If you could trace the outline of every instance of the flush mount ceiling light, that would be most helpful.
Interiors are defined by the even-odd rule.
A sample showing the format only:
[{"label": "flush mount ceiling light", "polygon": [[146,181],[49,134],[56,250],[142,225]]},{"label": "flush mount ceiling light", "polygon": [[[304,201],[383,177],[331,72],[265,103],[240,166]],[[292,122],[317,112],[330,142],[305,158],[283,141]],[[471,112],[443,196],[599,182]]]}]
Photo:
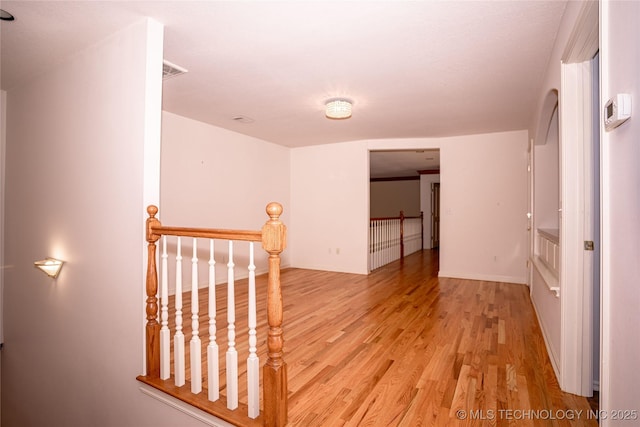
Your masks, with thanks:
[{"label": "flush mount ceiling light", "polygon": [[325,114],[327,118],[334,119],[346,119],[351,117],[352,113],[352,101],[347,99],[341,98],[334,98],[328,100],[325,104]]},{"label": "flush mount ceiling light", "polygon": [[52,278],[56,278],[61,270],[63,263],[63,261],[57,259],[51,258],[47,258],[44,260],[34,262],[34,266],[39,269]]}]

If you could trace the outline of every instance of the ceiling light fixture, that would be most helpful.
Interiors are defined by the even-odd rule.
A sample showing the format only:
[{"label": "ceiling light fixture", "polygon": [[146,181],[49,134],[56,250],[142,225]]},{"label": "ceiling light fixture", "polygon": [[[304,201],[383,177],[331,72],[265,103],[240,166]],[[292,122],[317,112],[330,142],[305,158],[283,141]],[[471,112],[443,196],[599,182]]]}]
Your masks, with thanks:
[{"label": "ceiling light fixture", "polygon": [[325,104],[325,114],[327,118],[334,119],[346,119],[351,117],[352,113],[352,101],[347,99],[341,98],[334,98],[329,100]]}]

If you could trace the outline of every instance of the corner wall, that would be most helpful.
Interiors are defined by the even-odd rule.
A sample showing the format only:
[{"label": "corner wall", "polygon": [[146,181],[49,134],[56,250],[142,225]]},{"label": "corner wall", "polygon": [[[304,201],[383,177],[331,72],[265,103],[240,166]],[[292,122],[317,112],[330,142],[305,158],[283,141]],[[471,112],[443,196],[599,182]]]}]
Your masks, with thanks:
[{"label": "corner wall", "polygon": [[364,142],[342,143],[297,148],[291,149],[291,216],[290,255],[294,267],[364,274],[368,273],[369,188],[369,154]]},{"label": "corner wall", "polygon": [[[290,156],[288,148],[163,111],[162,133],[161,200],[159,217],[165,225],[260,230],[268,218],[265,209],[269,202],[280,202],[284,207],[282,219],[291,235],[290,218]],[[257,245],[255,253],[256,274],[268,272],[267,254]],[[242,266],[248,266],[247,252],[242,249],[242,242],[238,242],[239,248],[236,252],[237,278],[243,278]],[[289,267],[291,250],[287,248],[282,255],[282,267]],[[206,263],[202,263],[199,276],[206,281],[208,276]],[[218,282],[226,281],[226,269],[217,270]],[[228,255],[226,249],[220,248],[219,260]]]},{"label": "corner wall", "polygon": [[[135,377],[143,371],[144,203],[157,202],[159,175],[152,176],[159,164],[160,106],[162,46],[162,25],[145,19],[80,52],[34,80],[7,91],[7,133],[5,279],[5,344],[2,354],[2,424],[7,427],[70,426],[194,426],[203,424],[141,393]],[[57,280],[50,279],[34,268],[32,263],[49,255],[66,261]]]},{"label": "corner wall", "polygon": [[[530,131],[529,135],[533,143],[532,148],[534,152],[534,173],[540,172],[539,160],[553,168],[556,160],[551,161],[558,148],[552,134],[552,144],[545,144],[551,110],[561,92],[561,62],[584,3],[576,0],[567,4],[543,80],[539,95],[535,117],[529,127]],[[566,293],[561,292],[560,299],[549,289],[544,279],[530,261],[529,265],[532,270],[531,297],[555,374],[562,386],[562,351],[563,341],[570,339],[562,330],[562,298],[566,298]],[[533,215],[532,239],[535,238],[535,227],[546,227],[557,228],[560,222],[555,216],[554,207],[558,202],[561,193],[548,191],[544,200],[536,200]],[[538,199],[541,186],[551,186],[553,179],[559,177],[554,170],[554,178],[550,175],[542,176],[534,176],[535,193]],[[557,98],[549,95],[553,92],[559,93]],[[537,207],[543,202],[543,213]],[[561,127],[563,118],[559,117]],[[529,255],[533,258],[533,252]]]},{"label": "corner wall", "polygon": [[507,132],[447,138],[441,144],[440,276],[526,284],[527,234],[527,131],[522,131]]},{"label": "corner wall", "polygon": [[291,151],[292,238],[290,242],[292,265],[296,267],[366,274],[368,261],[369,151],[408,149],[441,149],[441,221],[440,274],[444,276],[521,283],[526,283],[527,235],[527,131],[510,132],[442,138],[366,140],[356,142],[297,148]]}]

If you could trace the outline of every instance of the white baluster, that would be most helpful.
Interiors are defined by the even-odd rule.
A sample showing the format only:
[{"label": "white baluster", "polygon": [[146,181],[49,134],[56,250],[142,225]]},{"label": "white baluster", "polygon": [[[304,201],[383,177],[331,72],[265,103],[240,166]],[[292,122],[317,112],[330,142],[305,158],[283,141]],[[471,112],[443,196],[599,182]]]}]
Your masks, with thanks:
[{"label": "white baluster", "polygon": [[395,238],[395,234],[396,224],[395,220],[389,221],[389,226],[387,230],[388,232],[388,236],[387,238],[389,243],[388,250],[388,255],[386,264],[390,263],[393,259],[395,251],[396,242]]},{"label": "white baluster", "polygon": [[395,237],[396,225],[396,221],[394,220],[389,221],[388,234],[389,249],[387,259],[386,265],[392,261],[393,261],[396,248],[396,241]]},{"label": "white baluster", "polygon": [[202,388],[202,378],[201,341],[199,335],[199,308],[198,285],[198,269],[197,246],[197,239],[193,238],[192,276],[191,292],[192,330],[192,337],[190,343],[190,356],[191,378],[191,389],[192,393],[197,394],[201,392]]},{"label": "white baluster", "polygon": [[394,261],[400,259],[401,252],[400,248],[401,246],[401,240],[400,236],[402,227],[401,221],[400,220],[396,220],[396,230],[395,234],[396,248],[395,254],[391,260],[389,262]]},{"label": "white baluster", "polygon": [[374,263],[376,269],[378,267],[379,247],[379,230],[378,221],[375,221],[374,230],[375,237],[374,256]]},{"label": "white baluster", "polygon": [[226,370],[227,392],[227,408],[232,410],[238,408],[238,374],[237,376],[238,367],[237,352],[235,348],[235,306],[234,283],[233,241],[229,241],[229,245],[228,280],[228,298],[227,302],[228,322],[228,349],[226,353]]},{"label": "white baluster", "polygon": [[379,220],[378,225],[378,232],[377,230],[378,238],[378,258],[377,265],[378,267],[382,265],[383,245],[383,222]]},{"label": "white baluster", "polygon": [[401,252],[400,247],[401,249],[401,240],[400,233],[401,235],[402,224],[400,220],[396,220],[396,255],[390,260],[393,261],[400,259]]},{"label": "white baluster", "polygon": [[381,265],[385,265],[388,261],[389,251],[389,221],[383,221],[383,234],[384,232],[383,238],[384,246],[383,257]]},{"label": "white baluster", "polygon": [[370,271],[374,269],[374,257],[373,259],[374,251],[374,245],[375,239],[374,241],[373,226],[373,222],[370,221],[369,230],[369,269]]},{"label": "white baluster", "polygon": [[384,233],[383,242],[384,240],[384,249],[383,256],[382,265],[384,265],[388,263],[389,253],[389,230],[388,221],[383,221]]},{"label": "white baluster", "polygon": [[372,252],[370,256],[371,260],[370,261],[370,268],[371,270],[375,269],[375,259],[376,249],[375,228],[375,223],[376,222],[372,221],[372,225],[370,235],[371,233],[372,251]]},{"label": "white baluster", "polygon": [[208,306],[209,316],[209,344],[207,348],[208,370],[208,399],[211,401],[217,401],[219,398],[219,349],[216,340],[216,303],[215,278],[214,240],[210,239],[209,275],[208,289],[209,289],[209,302]]},{"label": "white baluster", "polygon": [[183,321],[182,316],[182,267],[181,244],[181,238],[178,236],[177,241],[176,268],[176,291],[175,295],[176,317],[176,331],[174,337],[174,352],[175,374],[175,386],[183,386],[185,383],[185,359],[184,336],[182,330],[182,325]]},{"label": "white baluster", "polygon": [[382,235],[381,233],[382,229],[381,225],[382,225],[381,221],[376,221],[376,242],[377,240],[376,249],[376,268],[377,268],[381,265],[382,245]]},{"label": "white baluster", "polygon": [[374,232],[373,230],[375,246],[374,247],[374,258],[373,265],[374,263],[374,268],[377,268],[377,262],[378,252],[379,254],[378,246],[379,242],[377,232],[378,234],[378,228],[377,221],[375,221],[374,224]]},{"label": "white baluster", "polygon": [[161,266],[161,320],[160,343],[160,371],[160,378],[164,380],[168,379],[170,376],[170,331],[168,327],[168,272],[167,261],[168,257],[167,250],[167,236],[163,236],[163,246],[161,258],[162,265]]},{"label": "white baluster", "polygon": [[254,261],[254,243],[250,241],[249,250],[250,260],[248,270],[249,270],[248,289],[248,316],[249,338],[249,356],[247,359],[247,378],[248,400],[248,416],[253,419],[258,417],[260,411],[259,388],[259,359],[256,352],[257,341],[256,322],[257,324],[256,303],[255,268]]}]

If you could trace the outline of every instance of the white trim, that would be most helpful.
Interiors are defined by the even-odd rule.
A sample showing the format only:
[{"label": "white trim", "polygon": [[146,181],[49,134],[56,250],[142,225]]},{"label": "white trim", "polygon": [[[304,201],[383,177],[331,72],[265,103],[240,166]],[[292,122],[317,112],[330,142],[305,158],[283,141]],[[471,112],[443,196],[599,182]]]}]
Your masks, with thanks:
[{"label": "white trim", "polygon": [[530,259],[530,261],[536,269],[544,281],[547,287],[550,291],[554,293],[556,298],[560,298],[560,288],[558,279],[555,275],[544,263],[538,256],[535,256]]},{"label": "white trim", "polygon": [[462,272],[440,271],[439,270],[438,277],[447,278],[456,278],[469,280],[473,280],[486,281],[507,283],[520,284],[526,285],[526,276],[511,276],[493,275],[481,274]]},{"label": "white trim", "polygon": [[583,220],[580,208],[583,204],[581,188],[582,168],[582,160],[583,116],[579,108],[584,104],[581,81],[585,70],[578,64],[563,64],[561,70],[560,117],[561,139],[560,137],[561,193],[560,244],[561,256],[560,281],[563,294],[561,301],[560,386],[565,391],[582,395],[582,386],[579,382],[580,373],[583,368],[579,362],[582,345],[582,288],[580,287],[582,272],[580,243],[582,238]]},{"label": "white trim", "polygon": [[[609,135],[600,128],[601,148],[600,164],[601,170],[601,181],[600,185],[601,191],[601,229],[600,233],[601,249],[600,336],[600,377],[599,381],[600,399],[599,408],[607,413],[612,411],[610,394],[611,388],[610,378],[612,346],[609,338],[611,334],[611,281],[609,275],[611,271],[610,230],[611,226],[610,213],[608,209],[611,204],[610,178],[611,176],[609,142]],[[600,46],[609,46],[609,1],[604,0],[600,2]],[[603,86],[603,82],[609,82],[609,49],[603,49],[600,53],[600,100],[605,99],[608,89]],[[607,418],[600,421],[600,427],[607,427],[611,425],[611,420]]]},{"label": "white trim", "polygon": [[585,280],[592,283],[586,270],[590,265],[589,257],[592,253],[585,254],[583,242],[591,239],[592,235],[585,235],[586,201],[591,206],[586,190],[591,183],[592,168],[585,167],[585,149],[590,149],[593,137],[592,106],[592,58],[598,51],[597,35],[598,21],[597,2],[585,2],[566,48],[561,69],[560,114],[561,214],[560,222],[561,262],[560,276],[561,298],[560,386],[564,391],[584,396],[591,396],[593,388],[593,285],[588,283],[584,286]]},{"label": "white trim", "polygon": [[[5,234],[4,221],[5,178],[6,152],[6,91],[2,90],[0,93],[0,264],[3,270],[5,265],[4,254],[4,238]],[[4,291],[4,273],[0,274],[0,348],[1,350],[4,340],[3,317]]]},{"label": "white trim", "polygon": [[560,226],[561,267],[560,272],[561,304],[560,385],[563,391],[585,396],[592,395],[593,379],[593,335],[592,331],[593,305],[593,286],[584,286],[585,257],[583,243],[585,239],[584,231],[585,219],[585,184],[591,172],[585,169],[584,149],[590,147],[592,136],[592,75],[591,60],[598,50],[597,40],[594,36],[598,27],[598,17],[597,2],[584,2],[583,6],[564,53],[561,69],[561,86],[559,106],[560,122],[561,211]]},{"label": "white trim", "polygon": [[540,321],[541,317],[540,317],[538,308],[533,297],[531,300],[538,323],[542,331],[542,334],[545,344],[556,378],[560,378],[559,371],[559,364],[560,359],[549,342],[547,337],[550,336],[543,322]]},{"label": "white trim", "polygon": [[561,254],[560,285],[562,289],[561,308],[561,358],[559,383],[564,391],[585,396],[591,395],[592,390],[592,333],[589,326],[592,322],[592,289],[589,285],[583,287],[585,262],[584,255],[585,195],[585,183],[588,172],[584,167],[584,157],[585,141],[590,145],[591,137],[591,66],[588,62],[563,64],[561,70],[562,89],[560,106],[561,134],[560,148],[562,209],[560,223],[560,246]]},{"label": "white trim", "polygon": [[[534,254],[535,243],[533,231],[534,217],[534,208],[535,202],[534,197],[535,193],[534,178],[535,178],[534,174],[535,150],[534,139],[529,139],[527,158],[527,175],[528,183],[527,188],[528,194],[527,217],[527,238],[529,258]],[[533,266],[528,260],[526,264],[527,270],[526,284],[530,287],[530,296],[533,291]]]},{"label": "white trim", "polygon": [[[143,206],[140,207],[142,237],[142,242],[146,242],[146,231],[144,225],[147,218],[146,207],[153,204],[159,207],[160,197],[160,161],[161,139],[162,89],[163,34],[165,26],[151,18],[147,18],[146,56],[145,97],[144,151],[143,182]],[[146,301],[147,244],[142,244],[142,277],[141,283],[142,301]],[[146,348],[145,344],[146,336],[145,332],[146,316],[145,310],[141,309],[142,359],[142,374],[146,376]]]},{"label": "white trim", "polygon": [[141,392],[196,419],[207,425],[215,427],[234,427],[233,424],[228,423],[225,421],[198,409],[171,396],[157,390],[156,389],[145,384],[141,384],[139,388]]},{"label": "white trim", "polygon": [[599,14],[598,5],[598,1],[585,1],[575,24],[571,35],[565,47],[562,58],[563,62],[567,63],[574,62],[582,62],[593,57],[598,50],[599,46],[598,18]]}]

